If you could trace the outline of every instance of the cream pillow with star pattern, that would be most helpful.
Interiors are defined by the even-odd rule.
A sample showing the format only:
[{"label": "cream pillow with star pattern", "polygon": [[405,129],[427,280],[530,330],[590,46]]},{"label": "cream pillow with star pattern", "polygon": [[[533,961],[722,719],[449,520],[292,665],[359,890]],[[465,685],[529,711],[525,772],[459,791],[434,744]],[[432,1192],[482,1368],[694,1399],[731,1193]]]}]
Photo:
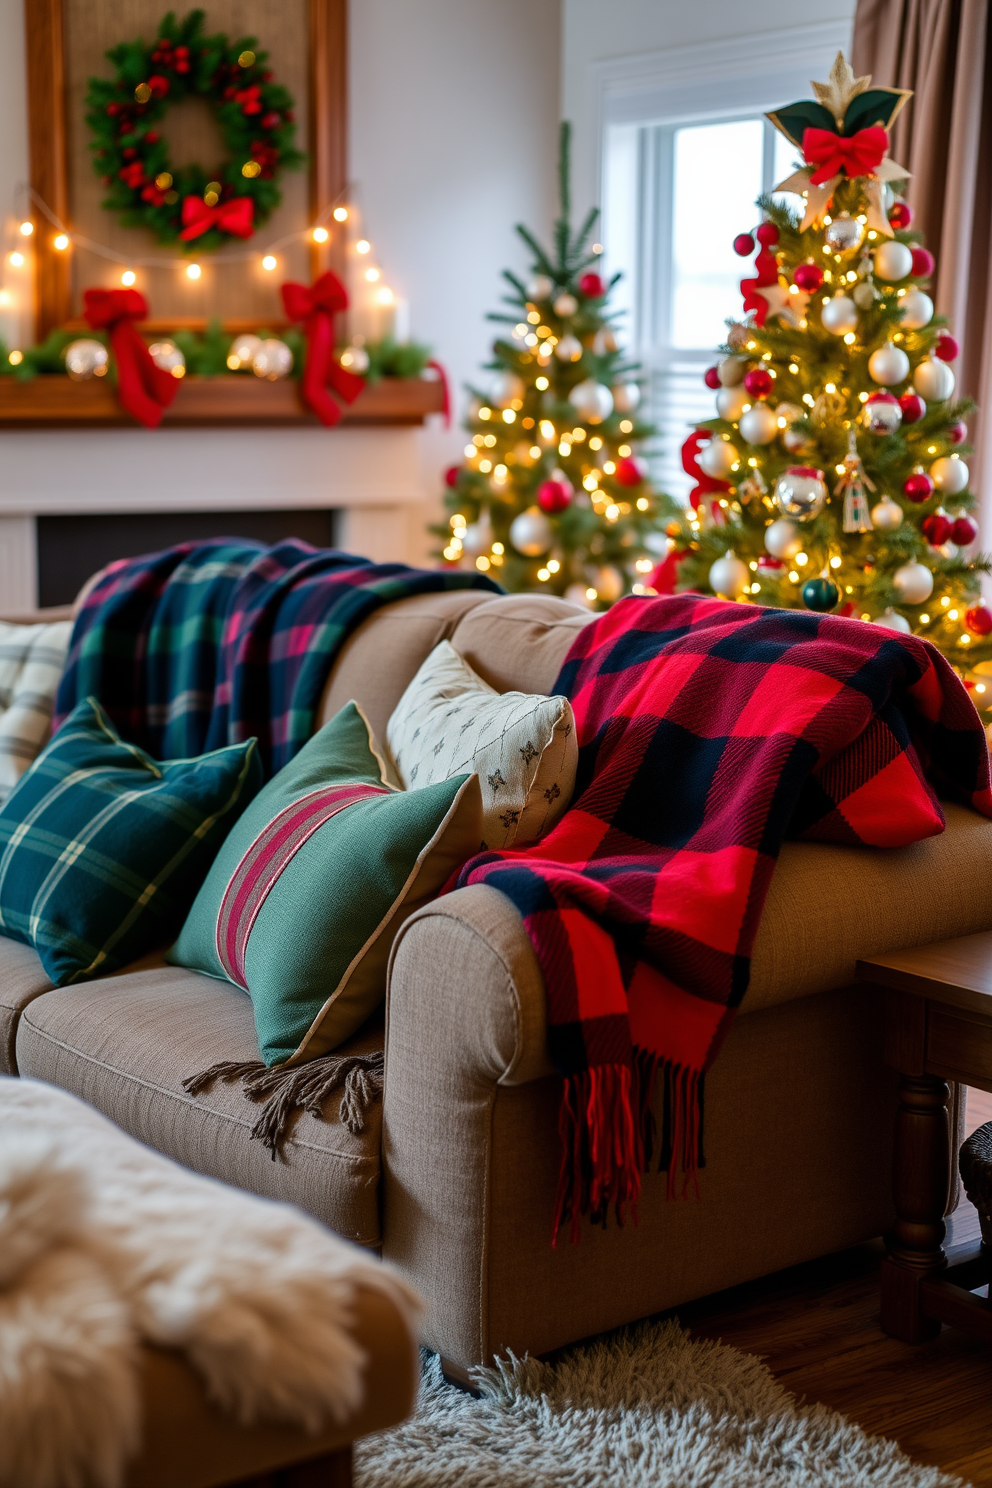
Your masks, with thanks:
[{"label": "cream pillow with star pattern", "polygon": [[479,677],[445,640],[430,653],[403,694],[387,725],[386,746],[401,785],[411,791],[472,771],[479,775],[483,802],[483,849],[501,849],[543,837],[565,812],[574,790],[578,754],[573,713],[567,698],[511,692],[500,694]]}]

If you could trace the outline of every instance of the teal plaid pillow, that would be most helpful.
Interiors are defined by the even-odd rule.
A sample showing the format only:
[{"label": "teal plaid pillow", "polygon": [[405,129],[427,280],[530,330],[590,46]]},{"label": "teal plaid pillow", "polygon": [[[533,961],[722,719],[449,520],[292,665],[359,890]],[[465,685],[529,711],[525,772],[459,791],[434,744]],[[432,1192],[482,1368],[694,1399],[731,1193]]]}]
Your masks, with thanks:
[{"label": "teal plaid pillow", "polygon": [[158,763],[139,748],[121,740],[95,698],[79,703],[0,808],[0,932],[35,947],[49,978],[57,986],[105,975],[174,938],[230,826],[263,784],[255,739],[195,758]]}]

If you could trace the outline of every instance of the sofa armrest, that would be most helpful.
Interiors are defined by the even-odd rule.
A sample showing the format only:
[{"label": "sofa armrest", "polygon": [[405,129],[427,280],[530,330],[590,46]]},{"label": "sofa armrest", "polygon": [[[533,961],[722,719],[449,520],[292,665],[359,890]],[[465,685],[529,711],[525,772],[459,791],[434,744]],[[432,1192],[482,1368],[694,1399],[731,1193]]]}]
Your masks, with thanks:
[{"label": "sofa armrest", "polygon": [[[478,885],[457,891],[421,909],[403,925],[393,948],[388,979],[382,1149],[383,1256],[395,1262],[428,1300],[425,1341],[449,1357],[478,1360],[485,1353],[487,1296],[483,1279],[488,1238],[493,1110],[497,1099],[506,1100],[518,1092],[502,1088],[532,1082],[554,1073],[545,1051],[546,1025],[543,980],[519,914],[507,898],[491,887]],[[552,1125],[546,1140],[558,1141]]]}]

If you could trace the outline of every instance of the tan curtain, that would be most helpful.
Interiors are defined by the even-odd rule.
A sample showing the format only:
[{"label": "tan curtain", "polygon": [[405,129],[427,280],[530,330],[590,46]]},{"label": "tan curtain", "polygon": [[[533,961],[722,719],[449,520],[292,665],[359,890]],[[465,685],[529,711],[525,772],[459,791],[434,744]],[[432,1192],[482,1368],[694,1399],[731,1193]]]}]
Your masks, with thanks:
[{"label": "tan curtain", "polygon": [[894,124],[891,154],[913,174],[907,193],[918,226],[937,260],[934,295],[937,311],[947,316],[963,350],[956,367],[958,391],[979,401],[980,415],[970,420],[970,437],[975,445],[972,488],[983,497],[984,548],[992,547],[992,23],[989,0],[857,0],[852,62],[856,74],[871,73],[876,84],[911,89],[915,95]]}]

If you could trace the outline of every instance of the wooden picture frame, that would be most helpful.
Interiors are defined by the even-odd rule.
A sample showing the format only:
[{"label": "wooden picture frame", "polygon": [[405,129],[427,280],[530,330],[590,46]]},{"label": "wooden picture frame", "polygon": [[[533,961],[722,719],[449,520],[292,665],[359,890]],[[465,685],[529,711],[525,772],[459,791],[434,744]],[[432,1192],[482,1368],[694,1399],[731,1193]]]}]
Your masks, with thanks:
[{"label": "wooden picture frame", "polygon": [[[69,154],[67,144],[67,80],[63,0],[25,0],[30,178],[32,189],[62,222],[70,222]],[[311,221],[344,192],[347,182],[347,0],[307,0],[309,56],[308,160]],[[51,232],[38,232],[34,245],[36,272],[36,337],[41,342],[52,329],[72,323],[70,263],[67,255],[53,248]],[[330,247],[311,246],[313,273],[330,266],[341,272],[340,247],[333,236]],[[167,322],[147,321],[146,329],[157,332],[183,324],[199,325],[203,321],[172,318]],[[243,321],[236,329],[249,329],[262,322]]]}]

